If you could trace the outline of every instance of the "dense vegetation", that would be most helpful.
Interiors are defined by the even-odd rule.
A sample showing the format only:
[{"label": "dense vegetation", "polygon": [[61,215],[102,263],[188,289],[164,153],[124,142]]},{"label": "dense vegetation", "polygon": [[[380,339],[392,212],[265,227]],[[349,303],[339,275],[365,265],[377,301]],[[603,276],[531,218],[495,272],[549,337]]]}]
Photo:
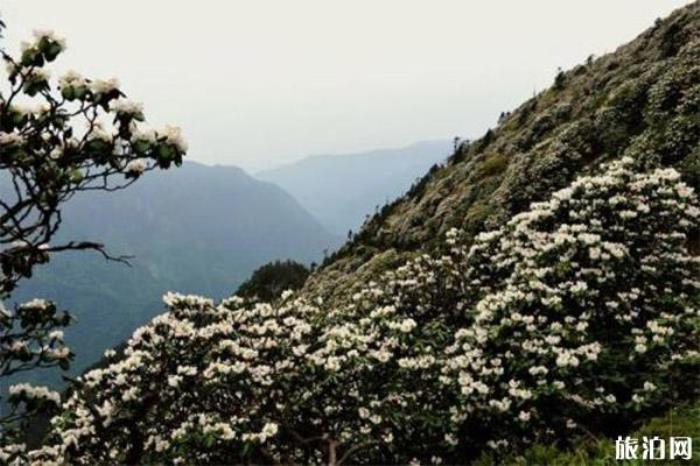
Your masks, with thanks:
[{"label": "dense vegetation", "polygon": [[310,272],[309,268],[302,264],[291,260],[281,261],[278,260],[262,266],[253,272],[252,276],[239,287],[235,294],[242,298],[255,299],[270,302],[274,301],[280,297],[284,291],[291,290],[297,290],[303,286]]},{"label": "dense vegetation", "polygon": [[[563,448],[555,444],[536,444],[520,452],[516,452],[501,458],[489,453],[485,453],[475,462],[475,466],[483,466],[501,464],[523,466],[536,465],[559,466],[642,466],[650,463],[641,459],[625,461],[616,459],[615,447],[614,443],[610,438],[594,436],[588,434],[575,438],[572,442],[575,448]],[[694,446],[700,442],[700,403],[689,406],[684,405],[678,408],[668,410],[664,415],[655,417],[643,424],[630,435],[635,438],[642,439],[645,435],[649,438],[656,436],[667,439],[674,435],[690,436]],[[700,458],[695,453],[690,461],[683,459],[667,463],[700,466]]]},{"label": "dense vegetation", "polygon": [[[108,353],[106,364],[81,376],[54,417],[44,446],[29,451],[21,444],[0,449],[3,461],[19,458],[39,464],[165,463],[182,464],[397,464],[520,462],[572,463],[607,459],[607,438],[640,429],[665,429],[660,417],[670,413],[690,425],[700,392],[700,293],[698,247],[700,208],[697,197],[700,120],[700,2],[679,10],[616,52],[557,75],[554,86],[507,115],[481,139],[461,146],[445,165],[435,167],[400,200],[386,207],[345,247],[312,274],[300,292],[286,292],[273,302],[238,295],[220,302],[194,295],[166,294],[166,312],[136,331],[120,353]],[[16,390],[28,402],[55,402],[55,395],[23,388]]]},{"label": "dense vegetation", "polygon": [[470,247],[456,228],[448,232],[440,255],[423,255],[367,285],[342,307],[329,307],[286,292],[278,305],[235,297],[218,304],[198,296],[166,295],[169,311],[135,332],[122,356],[106,367],[85,374],[53,423],[49,446],[29,454],[32,459],[83,464],[155,462],[237,464],[241,462],[362,463],[461,463],[479,457],[487,448],[502,453],[541,441],[565,442],[584,432],[612,434],[628,428],[634,421],[697,396],[700,355],[698,351],[698,260],[686,253],[687,233],[699,225],[700,209],[694,193],[672,168],[641,172],[637,161],[628,157],[602,168],[600,175],[584,177],[509,221],[503,228],[480,234]]}]

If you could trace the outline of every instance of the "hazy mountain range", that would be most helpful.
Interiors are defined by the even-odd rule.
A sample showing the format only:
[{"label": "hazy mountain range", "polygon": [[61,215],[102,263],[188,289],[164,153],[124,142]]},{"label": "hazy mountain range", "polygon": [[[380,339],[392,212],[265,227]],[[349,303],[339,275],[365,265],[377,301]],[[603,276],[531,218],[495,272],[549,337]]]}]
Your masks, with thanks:
[{"label": "hazy mountain range", "polygon": [[452,142],[447,140],[420,142],[403,148],[374,150],[369,152],[330,156],[311,156],[291,164],[257,173],[257,178],[275,183],[291,194],[328,229],[338,235],[346,235],[349,230],[357,231],[368,215],[372,215],[376,208],[392,201],[403,193],[434,164],[445,160],[452,150]]},{"label": "hazy mountain range", "polygon": [[260,265],[277,258],[290,258],[307,263],[321,259],[324,250],[337,246],[339,239],[325,230],[294,198],[275,185],[254,179],[238,168],[185,163],[182,167],[161,172],[152,172],[127,189],[114,193],[92,193],[72,199],[64,209],[64,223],[57,238],[98,240],[105,243],[111,253],[132,255],[131,267],[105,260],[97,254],[87,252],[56,254],[47,266],[39,267],[34,277],[21,285],[13,300],[41,297],[54,300],[77,316],[77,322],[66,331],[67,340],[77,354],[75,371],[98,359],[105,349],[116,344],[161,310],[160,297],[168,290],[219,297],[229,296]]}]

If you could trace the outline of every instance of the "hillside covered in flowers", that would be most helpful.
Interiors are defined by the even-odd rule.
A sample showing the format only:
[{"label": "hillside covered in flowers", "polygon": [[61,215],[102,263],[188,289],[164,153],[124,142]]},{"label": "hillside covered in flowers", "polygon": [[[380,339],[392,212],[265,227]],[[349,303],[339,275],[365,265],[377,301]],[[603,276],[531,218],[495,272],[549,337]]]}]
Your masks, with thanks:
[{"label": "hillside covered in flowers", "polygon": [[583,63],[557,75],[553,86],[544,90],[511,111],[504,110],[498,124],[479,139],[462,143],[447,163],[435,166],[406,195],[383,208],[379,214],[370,219],[356,237],[333,255],[307,283],[306,290],[327,300],[342,299],[385,268],[398,266],[419,252],[433,250],[447,231],[453,228],[464,230],[468,237],[500,226],[514,215],[527,209],[531,202],[545,200],[550,193],[566,186],[581,174],[592,173],[602,162],[625,156],[640,160],[646,166],[675,167],[693,187],[700,185],[700,164],[698,150],[698,89],[700,53],[700,3],[696,1],[656,23],[634,40],[609,54],[598,57],[591,56]]},{"label": "hillside covered in flowers", "polygon": [[470,248],[458,229],[447,232],[441,255],[423,255],[365,285],[344,307],[331,308],[288,292],[279,303],[250,302],[236,297],[217,303],[199,296],[165,295],[168,311],[134,333],[124,353],[105,368],[88,372],[63,407],[63,414],[53,419],[50,445],[29,454],[31,459],[82,464],[171,462],[187,464],[292,463],[463,463],[489,448],[505,451],[543,440],[566,439],[579,429],[614,434],[645,415],[697,396],[698,348],[698,259],[687,254],[688,232],[699,226],[700,210],[695,194],[673,168],[639,172],[634,159],[626,158],[603,167],[600,175],[581,178],[508,222],[501,228],[478,235]]},{"label": "hillside covered in flowers", "polygon": [[[445,166],[437,166],[407,194],[367,222],[362,231],[309,278],[304,287],[269,302],[235,296],[219,302],[200,296],[166,293],[164,312],[134,332],[123,349],[108,352],[104,366],[84,373],[63,396],[26,385],[12,387],[11,402],[57,405],[43,446],[7,445],[0,452],[4,461],[52,464],[467,464],[488,454],[496,461],[541,443],[569,447],[579,437],[611,438],[629,432],[651,417],[698,400],[700,393],[700,287],[698,171],[700,167],[700,2],[695,2],[656,24],[629,45],[557,76],[554,86],[510,113],[481,139],[461,145]],[[45,302],[35,302],[22,312],[53,312]]]}]

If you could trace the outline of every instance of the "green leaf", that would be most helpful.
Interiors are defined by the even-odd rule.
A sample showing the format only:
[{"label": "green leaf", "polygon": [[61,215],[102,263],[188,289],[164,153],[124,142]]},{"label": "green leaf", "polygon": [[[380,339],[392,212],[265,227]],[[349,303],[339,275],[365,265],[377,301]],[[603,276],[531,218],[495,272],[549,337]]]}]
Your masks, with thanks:
[{"label": "green leaf", "polygon": [[81,86],[74,89],[76,99],[82,100],[86,97],[87,93],[87,89],[85,86]]},{"label": "green leaf", "polygon": [[22,53],[20,61],[21,65],[25,66],[29,66],[33,65],[36,59],[36,57],[38,53],[39,52],[34,49],[31,48],[27,49]]},{"label": "green leaf", "polygon": [[54,61],[60,53],[62,49],[60,45],[56,42],[53,42],[44,49],[44,56],[48,62]]},{"label": "green leaf", "polygon": [[140,155],[144,155],[149,149],[151,144],[147,141],[139,140],[135,141],[132,146],[135,152]]},{"label": "green leaf", "polygon": [[162,144],[158,147],[158,158],[163,161],[167,161],[172,159],[175,154],[175,150],[174,149],[170,144],[164,144],[166,143]]},{"label": "green leaf", "polygon": [[73,101],[76,97],[76,93],[74,88],[70,86],[65,88],[61,89],[61,93],[64,98],[69,101]]}]

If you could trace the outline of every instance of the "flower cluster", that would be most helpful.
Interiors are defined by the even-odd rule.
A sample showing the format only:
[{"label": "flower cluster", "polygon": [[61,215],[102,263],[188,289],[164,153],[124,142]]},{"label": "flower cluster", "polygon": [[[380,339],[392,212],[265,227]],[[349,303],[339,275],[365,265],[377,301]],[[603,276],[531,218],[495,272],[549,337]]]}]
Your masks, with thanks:
[{"label": "flower cluster", "polygon": [[505,448],[544,439],[565,440],[584,431],[600,432],[680,397],[690,397],[698,380],[688,376],[669,379],[679,373],[698,374],[698,259],[687,254],[687,233],[700,224],[697,197],[672,169],[637,173],[633,160],[625,159],[606,165],[601,175],[584,177],[495,230],[480,235],[470,244],[457,229],[448,233],[442,253],[420,256],[368,283],[341,307],[327,308],[322,299],[286,293],[279,303],[253,302],[234,297],[217,304],[203,297],[168,294],[164,298],[168,311],[134,333],[122,355],[106,367],[86,373],[52,424],[52,445],[31,453],[37,463],[55,461],[83,464],[116,462],[231,463],[463,463],[488,448]]},{"label": "flower cluster", "polygon": [[26,370],[36,366],[46,366],[57,365],[63,367],[67,367],[73,355],[63,340],[63,333],[61,329],[69,325],[71,318],[66,312],[58,312],[55,303],[41,299],[35,299],[17,306],[14,310],[0,309],[0,369],[2,374],[10,374]]},{"label": "flower cluster", "polygon": [[[153,138],[139,137],[145,130],[141,124],[145,119],[142,104],[125,99],[117,79],[89,79],[74,71],[68,71],[57,80],[60,97],[54,96],[50,72],[46,67],[47,63],[54,61],[65,48],[65,42],[50,31],[36,31],[32,42],[23,44],[21,57],[17,60],[3,53],[12,87],[9,98],[0,100],[0,144],[7,159],[16,164],[32,164],[38,159],[50,161],[45,170],[53,173],[57,171],[66,173],[68,182],[86,186],[99,180],[104,173],[95,173],[93,165],[108,167],[115,172],[122,171],[128,179],[141,175],[143,170],[125,170],[131,161],[139,158],[148,170],[156,165],[167,169],[172,163],[179,165],[187,147],[179,129],[167,126],[163,130],[153,131]],[[76,123],[83,116],[87,126],[81,134]],[[57,184],[52,190],[60,191],[63,187]]]},{"label": "flower cluster", "polygon": [[37,387],[26,384],[18,384],[10,387],[9,391],[10,399],[30,399],[45,400],[53,403],[57,405],[60,403],[60,396],[58,392],[52,391],[44,387]]}]

